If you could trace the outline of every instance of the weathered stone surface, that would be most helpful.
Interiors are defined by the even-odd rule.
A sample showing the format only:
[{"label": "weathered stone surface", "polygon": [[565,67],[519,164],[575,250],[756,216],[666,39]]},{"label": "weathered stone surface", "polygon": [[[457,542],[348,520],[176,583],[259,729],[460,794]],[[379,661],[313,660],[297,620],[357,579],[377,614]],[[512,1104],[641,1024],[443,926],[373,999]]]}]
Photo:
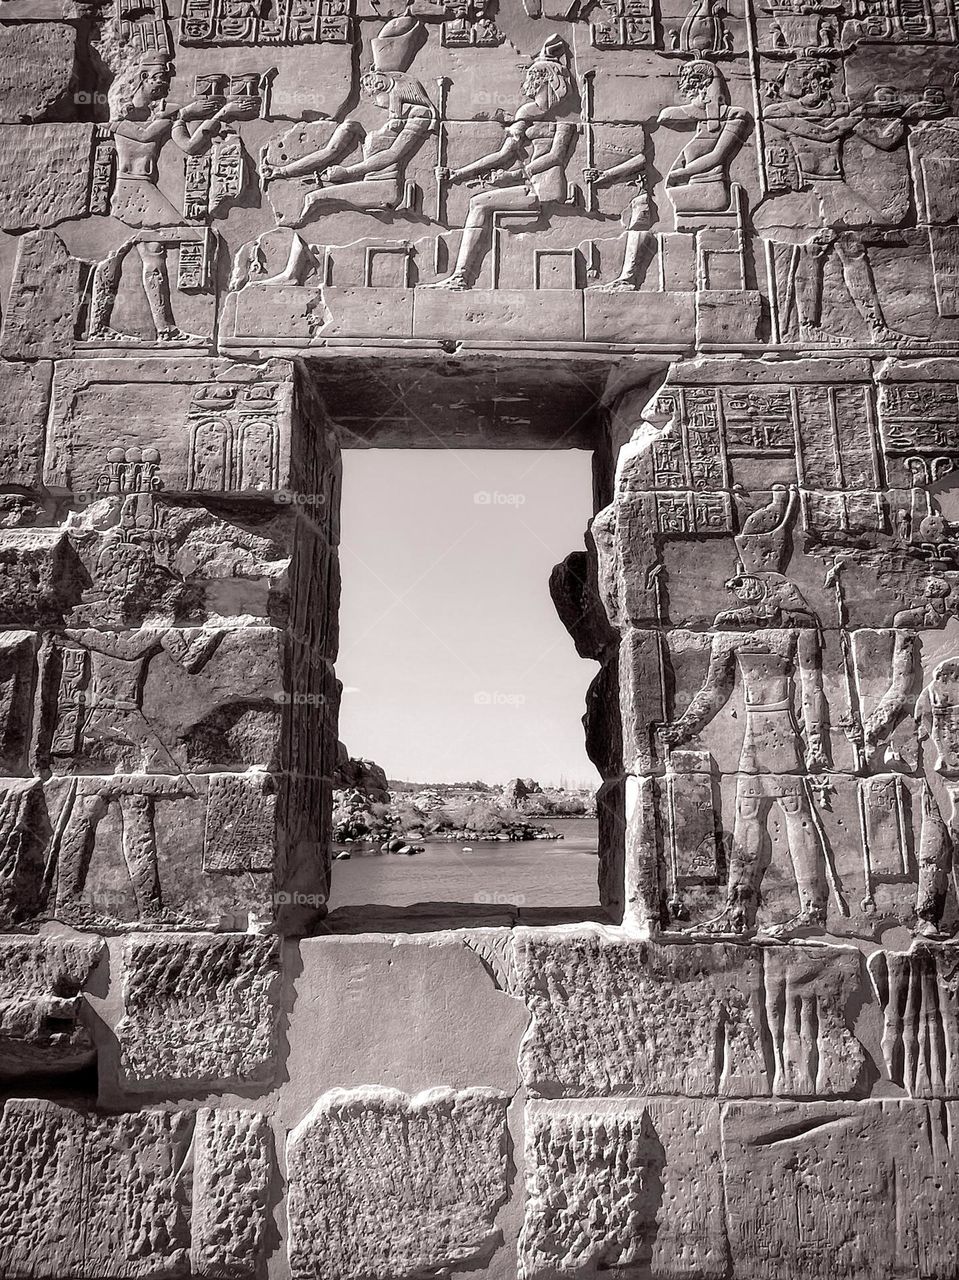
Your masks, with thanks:
[{"label": "weathered stone surface", "polygon": [[96,1053],[90,1030],[82,1016],[82,991],[100,957],[101,943],[93,939],[43,937],[18,937],[7,935],[0,938],[0,1076],[9,1078],[70,1072],[93,1062]]},{"label": "weathered stone surface", "polygon": [[518,982],[533,1017],[521,1051],[521,1062],[529,1090],[540,1096],[585,1096],[682,1092],[689,1096],[764,1094],[769,1090],[761,1037],[762,971],[760,954],[747,948],[724,946],[666,946],[593,934],[550,937],[530,932],[518,942]]},{"label": "weathered stone surface", "polygon": [[533,1016],[520,1056],[527,1084],[534,1095],[575,1097],[635,1094],[837,1096],[853,1095],[867,1088],[866,1053],[849,1022],[849,1009],[868,997],[859,952],[825,947],[749,948],[718,944],[659,944],[587,934],[552,938],[530,932],[517,943],[518,984]]},{"label": "weathered stone surface", "polygon": [[3,123],[34,122],[56,114],[71,116],[75,105],[70,100],[70,89],[74,86],[76,34],[75,28],[66,24],[49,22],[42,25],[4,25],[0,31],[0,119]]},{"label": "weathered stone surface", "polygon": [[122,1086],[133,1091],[191,1092],[195,1087],[237,1085],[269,1080],[274,1073],[279,1002],[279,955],[276,940],[246,935],[181,935],[172,937],[131,939],[125,946],[123,961],[123,1016],[116,1027]]},{"label": "weathered stone surface", "polygon": [[0,351],[5,357],[28,359],[63,356],[71,353],[74,342],[84,264],[69,252],[60,236],[48,229],[27,233],[19,238],[14,272],[0,334]]},{"label": "weathered stone surface", "polygon": [[[40,1280],[61,1280],[93,1274],[115,1278],[186,1275],[255,1276],[265,1243],[266,1207],[271,1151],[267,1126],[261,1116],[238,1111],[148,1111],[111,1116],[83,1112],[40,1100],[14,1099],[4,1105],[0,1126],[4,1174],[0,1183],[0,1267],[5,1275],[31,1275]],[[210,1185],[220,1168],[229,1182]],[[228,1184],[235,1195],[230,1202],[222,1198]]]},{"label": "weathered stone surface", "polygon": [[762,1107],[730,1102],[723,1112],[723,1147],[728,1237],[735,1275],[757,1280],[779,1276],[817,1277],[829,1272],[851,1277],[890,1277],[915,1271],[918,1258],[923,1274],[939,1278],[952,1274],[956,1265],[956,1240],[943,1226],[956,1211],[959,1183],[952,1137],[956,1120],[952,1103],[893,1102],[781,1104]]},{"label": "weathered stone surface", "polygon": [[613,1104],[541,1102],[530,1105],[526,1118],[527,1207],[519,1248],[519,1270],[524,1280],[557,1280],[561,1277],[640,1271],[657,1278],[684,1275],[716,1277],[728,1274],[729,1254],[725,1232],[720,1157],[720,1112],[717,1103],[654,1099]]},{"label": "weathered stone surface", "polygon": [[36,124],[27,129],[17,125],[0,125],[0,228],[11,231],[53,226],[68,219],[82,217],[87,211],[93,132],[93,125],[80,123],[58,124]]},{"label": "weathered stone surface", "polygon": [[58,363],[54,380],[53,405],[45,475],[47,485],[91,496],[103,492],[108,449],[155,449],[159,454],[156,478],[166,489],[212,493],[233,492],[268,497],[275,491],[309,492],[309,482],[290,456],[290,369],[281,361],[260,368],[203,360],[93,360]]},{"label": "weathered stone surface", "polygon": [[495,1220],[507,1192],[506,1095],[487,1089],[462,1090],[434,1089],[411,1097],[395,1090],[373,1088],[330,1091],[289,1136],[287,1154],[289,1177],[290,1261],[292,1276],[305,1280],[325,1268],[346,1280],[400,1280],[434,1272],[474,1269],[488,1259],[501,1241]]},{"label": "weathered stone surface", "polygon": [[35,488],[40,483],[52,370],[52,364],[46,361],[4,363],[2,385],[0,392],[0,479],[4,484]]}]

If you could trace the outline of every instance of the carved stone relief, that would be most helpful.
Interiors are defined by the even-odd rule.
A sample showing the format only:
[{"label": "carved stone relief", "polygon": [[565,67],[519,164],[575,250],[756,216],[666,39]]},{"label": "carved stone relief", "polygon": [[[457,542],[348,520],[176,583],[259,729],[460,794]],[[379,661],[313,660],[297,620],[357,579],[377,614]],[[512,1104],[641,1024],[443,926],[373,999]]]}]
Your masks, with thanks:
[{"label": "carved stone relief", "polygon": [[[400,1277],[832,1278],[955,1277],[959,810],[959,17],[951,0],[413,0],[181,0],[0,0],[0,1074],[11,1092],[0,1117],[0,1277]],[[597,512],[584,545],[555,570],[550,590],[579,655],[597,664],[584,724],[598,776],[600,915],[567,927],[440,929],[418,938],[383,936],[376,966],[350,947],[315,978],[330,887],[330,795],[337,758],[340,447],[489,444],[592,450]],[[408,1009],[417,1042],[393,1052]]]}]

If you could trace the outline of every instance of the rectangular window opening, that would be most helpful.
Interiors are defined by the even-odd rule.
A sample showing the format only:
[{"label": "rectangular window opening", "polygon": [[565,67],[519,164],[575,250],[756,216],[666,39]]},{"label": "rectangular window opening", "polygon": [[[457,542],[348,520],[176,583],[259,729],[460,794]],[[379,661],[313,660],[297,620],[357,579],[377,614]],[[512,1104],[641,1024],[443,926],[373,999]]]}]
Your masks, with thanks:
[{"label": "rectangular window opening", "polygon": [[342,685],[339,716],[340,763],[335,780],[333,865],[327,925],[336,931],[609,921],[598,886],[622,860],[606,844],[623,825],[609,813],[618,797],[601,793],[599,819],[595,800],[603,781],[587,755],[582,721],[588,690],[600,663],[579,657],[550,594],[550,572],[573,551],[584,565],[584,531],[594,511],[591,451],[585,448],[344,448],[339,550],[341,595],[337,676]]}]

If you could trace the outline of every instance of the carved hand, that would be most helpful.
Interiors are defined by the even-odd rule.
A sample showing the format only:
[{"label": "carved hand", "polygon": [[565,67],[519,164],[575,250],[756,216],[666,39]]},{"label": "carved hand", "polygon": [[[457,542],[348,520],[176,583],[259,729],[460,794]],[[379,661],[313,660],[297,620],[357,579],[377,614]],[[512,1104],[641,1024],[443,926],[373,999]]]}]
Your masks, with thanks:
[{"label": "carved hand", "polygon": [[670,747],[679,745],[688,740],[690,735],[681,721],[674,721],[667,724],[662,724],[657,727],[657,734],[664,745]]},{"label": "carved hand", "polygon": [[197,98],[180,109],[178,113],[180,119],[184,121],[209,120],[220,116],[225,107],[218,108],[217,100],[209,98]]},{"label": "carved hand", "polygon": [[924,120],[931,120],[940,119],[950,114],[950,107],[945,103],[937,103],[922,99],[908,106],[901,117],[908,122],[916,122]]}]

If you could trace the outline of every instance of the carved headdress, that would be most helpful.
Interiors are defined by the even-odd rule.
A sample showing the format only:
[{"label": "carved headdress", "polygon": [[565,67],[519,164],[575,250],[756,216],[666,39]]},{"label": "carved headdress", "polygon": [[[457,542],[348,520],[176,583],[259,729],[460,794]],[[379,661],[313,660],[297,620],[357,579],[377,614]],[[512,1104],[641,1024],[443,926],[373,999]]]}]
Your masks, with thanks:
[{"label": "carved headdress", "polygon": [[788,557],[790,528],[795,513],[796,493],[794,488],[783,485],[772,485],[769,503],[753,512],[744,520],[740,533],[734,538],[744,573],[782,572]]},{"label": "carved headdress", "polygon": [[428,36],[423,22],[408,13],[389,20],[371,41],[373,71],[391,73],[406,73]]},{"label": "carved headdress", "polygon": [[571,77],[569,67],[569,47],[560,36],[552,34],[543,44],[539,53],[527,68],[523,83],[523,93],[529,98],[535,100],[542,92],[545,96],[547,108],[554,106],[571,92]]}]

